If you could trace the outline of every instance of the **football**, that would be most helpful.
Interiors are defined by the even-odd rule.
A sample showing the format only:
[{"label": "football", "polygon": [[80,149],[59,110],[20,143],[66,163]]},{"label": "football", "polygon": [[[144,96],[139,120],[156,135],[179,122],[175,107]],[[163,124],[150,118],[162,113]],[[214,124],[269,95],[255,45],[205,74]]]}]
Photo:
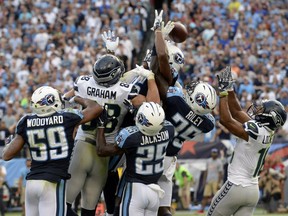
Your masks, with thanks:
[{"label": "football", "polygon": [[172,30],[169,35],[169,38],[176,43],[180,43],[184,42],[187,38],[188,36],[188,32],[186,28],[183,24],[179,22],[175,22],[174,24],[174,28]]}]

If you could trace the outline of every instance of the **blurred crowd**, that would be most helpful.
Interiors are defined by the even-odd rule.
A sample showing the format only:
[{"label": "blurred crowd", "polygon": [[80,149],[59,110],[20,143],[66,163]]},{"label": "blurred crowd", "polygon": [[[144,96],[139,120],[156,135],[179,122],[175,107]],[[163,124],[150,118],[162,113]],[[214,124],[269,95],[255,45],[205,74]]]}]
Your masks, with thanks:
[{"label": "blurred crowd", "polygon": [[[142,50],[144,42],[151,39],[144,36],[150,31],[149,20],[154,14],[153,4],[158,4],[162,1],[144,0],[48,0],[1,0],[0,16],[0,105],[1,131],[13,133],[15,129],[15,124],[24,113],[29,112],[29,98],[34,89],[41,85],[50,85],[64,92],[73,87],[73,82],[79,75],[91,73],[93,64],[97,58],[105,52],[101,35],[105,31],[110,29],[115,31],[115,35],[120,37],[120,43],[116,52],[124,61],[127,70],[131,69],[140,58]],[[215,85],[215,74],[227,65],[231,65],[236,82],[234,86],[243,107],[249,106],[252,100],[268,99],[279,99],[288,108],[288,53],[287,49],[288,31],[288,3],[284,0],[171,0],[165,0],[160,7],[164,11],[163,16],[165,23],[169,20],[178,21],[186,25],[189,35],[188,39],[182,44],[176,44],[183,50],[185,57],[185,66],[180,76],[179,80],[183,85],[193,79],[200,79]],[[283,139],[288,139],[288,122],[279,134]]]}]

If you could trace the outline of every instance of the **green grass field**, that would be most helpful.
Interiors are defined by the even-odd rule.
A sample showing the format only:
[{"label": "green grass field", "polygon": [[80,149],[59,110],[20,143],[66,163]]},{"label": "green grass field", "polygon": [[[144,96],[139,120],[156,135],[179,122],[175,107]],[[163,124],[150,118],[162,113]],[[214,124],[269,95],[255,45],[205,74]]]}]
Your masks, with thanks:
[{"label": "green grass field", "polygon": [[[280,213],[267,214],[265,210],[261,209],[257,209],[254,214],[256,216],[267,216],[271,215],[276,216],[287,216],[288,214],[288,213],[284,213],[280,214]],[[191,212],[183,211],[180,211],[176,212],[175,216],[204,216],[207,214],[203,213],[205,214],[200,214],[195,211],[189,211]]]},{"label": "green grass field", "polygon": [[[197,212],[193,211],[177,211],[174,216],[203,216],[206,214],[198,214]],[[276,213],[271,214],[267,214],[265,211],[266,210],[261,209],[257,209],[254,214],[256,216],[266,216],[270,215],[277,216],[287,216],[288,214],[288,213],[284,213],[280,214],[281,213],[276,214]],[[21,216],[21,213],[19,212],[9,212],[4,215],[6,216]]]}]

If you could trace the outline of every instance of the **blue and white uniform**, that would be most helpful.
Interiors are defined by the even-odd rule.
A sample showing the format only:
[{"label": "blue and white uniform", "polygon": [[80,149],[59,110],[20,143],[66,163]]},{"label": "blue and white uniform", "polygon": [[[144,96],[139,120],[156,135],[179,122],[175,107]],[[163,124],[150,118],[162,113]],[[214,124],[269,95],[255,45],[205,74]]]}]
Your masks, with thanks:
[{"label": "blue and white uniform", "polygon": [[242,216],[243,215],[253,215],[253,211],[257,204],[259,199],[259,189],[258,182],[259,174],[264,164],[265,159],[274,137],[274,133],[275,132],[253,120],[249,120],[243,124],[244,130],[248,133],[249,137],[248,141],[238,138],[236,139],[236,143],[232,157],[228,167],[228,179],[214,197],[209,208],[207,215],[211,216],[230,215]]},{"label": "blue and white uniform", "polygon": [[116,142],[119,148],[124,149],[126,157],[126,174],[125,176],[126,184],[122,198],[120,210],[120,215],[126,216],[131,215],[135,215],[139,216],[143,215],[157,215],[159,204],[159,197],[163,194],[163,190],[156,184],[162,174],[164,169],[163,165],[163,161],[169,141],[174,137],[174,128],[170,122],[165,121],[164,126],[158,134],[154,136],[149,136],[142,134],[136,126],[127,127],[121,130],[116,138]]},{"label": "blue and white uniform", "polygon": [[215,124],[215,119],[211,114],[201,115],[201,116],[194,113],[193,111],[186,102],[184,98],[184,94],[180,88],[174,86],[169,88],[167,92],[166,105],[165,110],[166,120],[170,121],[175,128],[175,135],[173,139],[169,144],[166,151],[166,155],[164,161],[164,170],[163,174],[158,182],[161,188],[165,190],[165,197],[160,200],[160,206],[170,206],[172,197],[172,186],[173,188],[172,178],[175,171],[177,159],[176,157],[182,146],[185,140],[193,140],[204,133],[207,133],[213,129]]},{"label": "blue and white uniform", "polygon": [[50,116],[46,117],[40,117],[34,114],[24,116],[17,125],[16,130],[16,134],[20,135],[25,141],[29,148],[32,160],[31,169],[27,176],[25,204],[26,208],[26,214],[31,216],[48,215],[66,216],[66,202],[65,198],[66,180],[71,177],[68,171],[69,164],[74,145],[73,132],[76,125],[80,122],[83,117],[82,113],[77,110],[72,110],[70,111],[65,111],[57,112]]}]

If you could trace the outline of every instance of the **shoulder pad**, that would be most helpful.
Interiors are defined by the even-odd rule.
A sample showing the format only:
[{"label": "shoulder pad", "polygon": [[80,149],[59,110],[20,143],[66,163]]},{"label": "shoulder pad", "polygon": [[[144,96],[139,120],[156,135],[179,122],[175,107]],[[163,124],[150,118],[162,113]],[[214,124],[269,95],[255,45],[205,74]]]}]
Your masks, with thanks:
[{"label": "shoulder pad", "polygon": [[184,95],[182,89],[178,87],[174,86],[170,86],[168,89],[167,93],[167,97],[177,96],[184,97]]},{"label": "shoulder pad", "polygon": [[251,121],[245,122],[243,126],[245,131],[247,132],[249,136],[256,140],[259,134],[259,127],[257,123],[256,125],[256,122],[252,120],[253,121],[249,120]]},{"label": "shoulder pad", "polygon": [[124,146],[125,141],[130,134],[134,132],[130,130],[133,130],[134,126],[130,126],[132,127],[127,127],[122,129],[116,137],[115,139],[116,143],[119,148],[123,148]]}]

